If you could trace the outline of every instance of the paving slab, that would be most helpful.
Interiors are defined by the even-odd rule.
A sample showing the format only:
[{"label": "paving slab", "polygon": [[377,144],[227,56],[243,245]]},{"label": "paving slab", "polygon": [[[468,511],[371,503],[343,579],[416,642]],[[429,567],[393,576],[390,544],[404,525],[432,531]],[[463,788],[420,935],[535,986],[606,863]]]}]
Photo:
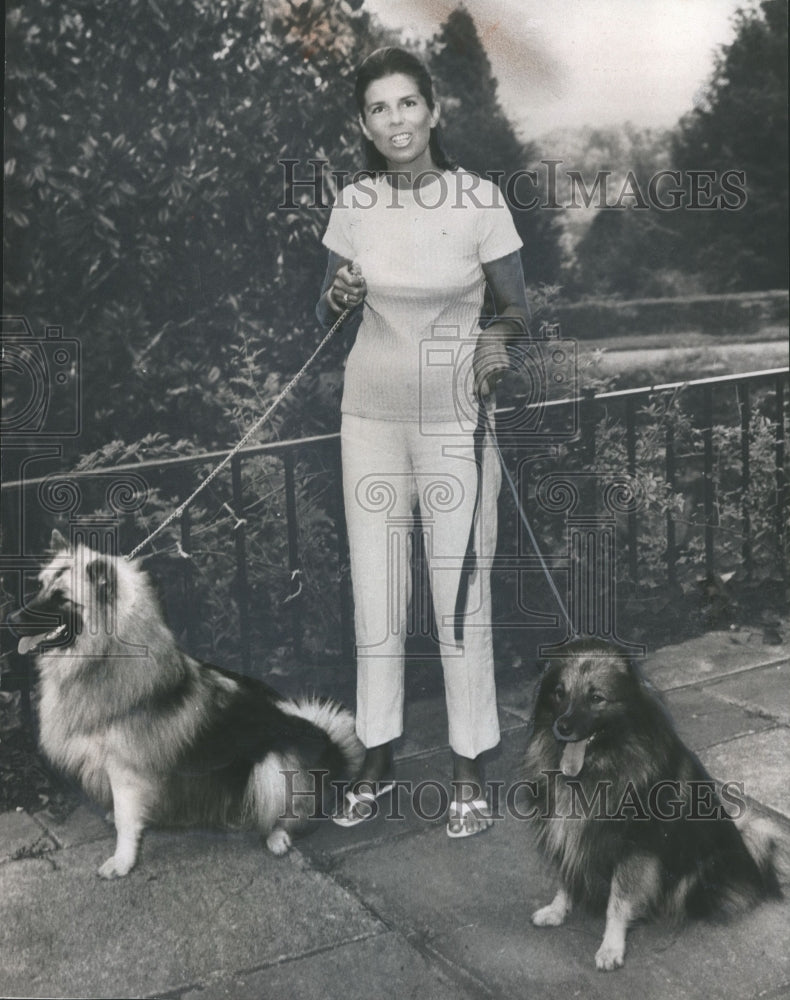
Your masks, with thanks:
[{"label": "paving slab", "polygon": [[680,737],[695,751],[744,735],[749,735],[775,725],[772,720],[761,716],[758,712],[746,709],[716,696],[717,688],[712,685],[702,685],[668,691],[664,696],[664,700],[671,714]]},{"label": "paving slab", "polygon": [[781,726],[741,737],[707,749],[699,756],[716,780],[741,782],[746,796],[790,819],[790,784],[788,780],[788,762],[790,758],[790,729]]},{"label": "paving slab", "polygon": [[790,644],[786,640],[780,645],[767,645],[763,643],[762,631],[740,631],[712,632],[688,640],[679,645],[662,647],[648,654],[643,664],[643,671],[659,689],[664,691],[690,684],[710,680],[757,667],[786,662],[790,659]]},{"label": "paving slab", "polygon": [[754,669],[712,684],[709,689],[713,696],[744,707],[785,724],[790,724],[790,662],[783,662],[769,666]]},{"label": "paving slab", "polygon": [[367,850],[345,859],[338,875],[348,878],[356,891],[389,920],[425,936],[433,950],[487,984],[496,997],[605,998],[639,996],[641,1000],[740,998],[752,996],[757,989],[778,988],[790,980],[786,945],[789,905],[769,903],[730,925],[690,925],[677,932],[660,923],[637,926],[630,936],[626,968],[611,974],[597,973],[593,960],[603,932],[604,916],[576,912],[562,928],[542,929],[531,926],[530,913],[553,896],[555,880],[537,854],[525,826],[512,819],[496,826],[487,835],[450,843],[439,830],[426,831],[419,839]]},{"label": "paving slab", "polygon": [[[505,872],[505,886],[511,878],[513,859],[503,868],[498,863],[499,857],[492,859],[490,841],[497,842],[505,825],[513,825],[525,842],[532,842],[531,832],[523,821],[507,815],[504,792],[500,802],[500,817],[489,831],[476,837],[452,840],[446,836],[444,821],[414,823],[410,836],[391,840],[374,839],[358,842],[353,849],[334,854],[333,873],[356,888],[356,874],[360,869],[370,873],[370,881],[366,880],[364,897],[376,912],[395,913],[395,926],[405,925],[418,934],[431,935],[433,927],[457,918],[463,922],[480,906],[494,914],[498,912],[500,893],[491,891],[491,873],[496,872],[499,879]],[[502,752],[495,767],[487,768],[486,780],[511,782],[517,774],[524,747],[521,734],[510,734],[503,739]],[[378,886],[390,886],[392,875],[386,870],[375,876],[375,868],[384,864],[385,853],[397,844],[404,857],[414,857],[414,868],[399,871],[393,883],[409,881],[410,887],[404,886],[404,894],[377,896]],[[411,921],[408,903],[414,894],[423,899],[419,909],[425,916],[424,921]],[[552,883],[544,876],[534,900],[536,907],[552,891]],[[459,894],[457,871],[462,865],[464,890]],[[351,831],[339,831],[351,833],[364,829],[365,823]],[[544,864],[538,861],[538,867],[545,872]],[[379,905],[387,907],[386,911],[379,911]],[[426,881],[427,867],[431,873]]]},{"label": "paving slab", "polygon": [[207,982],[177,995],[179,1000],[336,1000],[454,1000],[473,1000],[480,995],[472,983],[471,991],[453,977],[411,945],[399,933],[390,932],[259,970],[211,977]]},{"label": "paving slab", "polygon": [[[629,952],[625,969],[607,975],[596,971],[593,960],[603,932],[604,917],[576,911],[562,929],[535,929],[530,923],[530,912],[552,899],[556,886],[555,876],[535,848],[529,824],[509,812],[486,834],[465,840],[449,841],[440,825],[426,825],[409,837],[372,840],[333,857],[333,874],[394,928],[422,939],[431,950],[481,983],[481,996],[509,998],[537,996],[567,1000],[568,996],[604,1000],[638,994],[641,1000],[742,999],[784,987],[790,980],[786,943],[790,903],[766,904],[729,925],[691,924],[679,929],[659,923],[637,925],[629,937]],[[516,776],[523,749],[523,732],[505,736],[498,772]]]},{"label": "paving slab", "polygon": [[261,848],[257,837],[246,835],[170,833],[147,833],[141,865],[125,878],[108,883],[96,877],[95,870],[108,854],[105,841],[56,852],[44,858],[0,865],[0,995],[30,997],[121,997],[159,994],[185,987],[220,970],[252,969],[380,934],[384,929],[380,921],[331,879],[307,867],[299,855],[277,859]]},{"label": "paving slab", "polygon": [[[448,744],[448,734],[446,704],[443,696],[434,696],[406,704],[404,714],[404,731],[402,737],[396,742],[394,754],[396,761],[418,754],[423,754],[433,750],[446,748]],[[524,719],[510,711],[508,705],[501,703],[499,707],[499,717],[500,729],[505,731],[520,724]]]},{"label": "paving slab", "polygon": [[[407,699],[406,730],[396,750],[397,775],[406,785],[394,814],[390,803],[377,819],[348,831],[324,822],[285,859],[272,858],[253,835],[148,831],[141,864],[129,878],[106,884],[94,873],[111,849],[112,830],[91,806],[81,806],[61,825],[45,814],[0,814],[0,926],[0,996],[164,996],[186,1000],[221,998],[275,1000],[382,1000],[413,997],[428,1000],[527,1000],[531,997],[659,1000],[736,1000],[790,996],[790,973],[786,942],[790,903],[768,903],[727,925],[690,924],[677,930],[660,923],[641,924],[631,931],[625,969],[609,974],[597,973],[592,962],[603,931],[603,916],[576,911],[561,929],[534,929],[529,914],[553,896],[556,878],[535,849],[529,824],[509,812],[485,835],[460,841],[446,838],[441,795],[448,793],[451,762],[446,742],[445,699],[434,688]],[[761,632],[718,633],[649,654],[644,668],[665,694],[681,734],[718,779],[743,781],[745,793],[790,820],[787,762],[789,754],[787,647],[763,646]],[[486,779],[503,785],[501,796],[518,780],[536,679],[535,671],[527,667],[505,671],[499,682],[503,744],[486,758]],[[412,794],[420,784],[422,813],[415,812]]]},{"label": "paving slab", "polygon": [[0,814],[0,862],[7,862],[20,857],[28,857],[55,849],[56,845],[39,824],[23,811],[8,811]]},{"label": "paving slab", "polygon": [[396,742],[395,749],[396,760],[433,750],[447,745],[448,734],[446,704],[443,696],[435,696],[413,701],[407,701],[404,710],[404,733]]},{"label": "paving slab", "polygon": [[114,827],[105,817],[105,812],[92,805],[83,804],[78,806],[64,819],[57,819],[44,811],[35,814],[36,819],[60,847],[70,847],[99,840],[112,839],[115,834]]},{"label": "paving slab", "polygon": [[[378,800],[373,818],[352,828],[341,828],[334,824],[322,825],[319,835],[308,837],[298,843],[306,855],[326,865],[330,859],[372,844],[387,843],[391,838],[411,837],[438,826],[444,834],[452,789],[451,784],[452,762],[449,748],[444,746],[439,749],[396,759],[397,791]],[[526,745],[527,727],[523,722],[513,719],[517,723],[504,730],[501,745],[484,756],[484,779],[491,795],[495,789],[503,810],[507,790],[519,777],[518,769]]]},{"label": "paving slab", "polygon": [[395,838],[417,834],[428,826],[442,825],[445,821],[444,813],[449,803],[451,769],[452,765],[449,749],[443,749],[396,760],[397,789],[377,802],[374,815],[368,820],[351,828],[343,828],[331,823],[323,826],[317,834],[299,841],[299,848],[309,857],[326,861],[331,857],[350,852],[374,843],[385,843]]},{"label": "paving slab", "polygon": [[472,967],[490,988],[489,996],[510,1000],[539,997],[545,1000],[632,1000],[747,1000],[762,995],[787,997],[790,969],[786,955],[787,912],[775,904],[767,904],[730,926],[693,924],[674,932],[659,924],[638,925],[630,932],[624,968],[604,974],[594,967],[594,954],[601,942],[604,920],[576,912],[561,928],[535,928],[530,924],[528,911],[521,909],[515,897],[509,905],[503,904],[499,918],[436,935],[433,945],[448,958]]},{"label": "paving slab", "polygon": [[625,969],[609,974],[598,973],[593,960],[603,932],[604,916],[575,911],[564,927],[553,929],[533,928],[529,914],[552,898],[556,879],[537,852],[526,824],[509,817],[484,835],[462,841],[448,841],[441,829],[428,829],[415,838],[370,847],[343,858],[334,872],[390,924],[424,937],[431,949],[487,986],[487,995],[501,998],[542,997],[560,1000],[576,997],[592,1000],[637,996],[642,1000],[702,1000],[751,997],[759,990],[779,989],[790,981],[786,942],[790,909],[787,903],[767,904],[730,925],[692,924],[677,931],[661,923],[639,925],[631,932]]},{"label": "paving slab", "polygon": [[511,671],[509,677],[509,683],[498,685],[498,698],[500,709],[524,722],[529,722],[532,712],[540,678],[540,672],[536,669],[525,669],[515,672]]}]

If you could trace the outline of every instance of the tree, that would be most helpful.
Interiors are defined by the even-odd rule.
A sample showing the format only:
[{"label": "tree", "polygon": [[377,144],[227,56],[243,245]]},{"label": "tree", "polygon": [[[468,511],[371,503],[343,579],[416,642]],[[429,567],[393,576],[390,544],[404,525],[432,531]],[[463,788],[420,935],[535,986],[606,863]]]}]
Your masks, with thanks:
[{"label": "tree", "polygon": [[5,273],[5,312],[26,314],[37,331],[46,323],[59,324],[82,341],[84,430],[78,446],[87,451],[116,436],[129,441],[163,429],[211,448],[236,437],[250,410],[227,414],[217,387],[235,376],[239,350],[263,353],[272,381],[250,393],[247,407],[259,407],[262,393],[277,391],[279,373],[293,373],[318,335],[312,310],[325,260],[319,240],[328,209],[308,184],[289,190],[281,159],[297,161],[293,177],[304,180],[314,173],[309,161],[356,144],[349,83],[360,45],[369,45],[369,18],[346,3],[262,3],[256,0],[131,0],[120,7],[111,0],[31,0],[8,11]]},{"label": "tree", "polygon": [[[652,203],[641,209],[599,211],[577,246],[571,284],[576,293],[645,296],[706,291],[719,292],[779,288],[787,286],[787,37],[787,0],[765,0],[756,8],[736,12],[734,41],[720,50],[705,95],[665,140],[661,135],[658,144],[631,145],[625,152],[641,191],[648,191],[651,175],[664,168],[678,172],[686,199],[681,207],[666,212]],[[604,166],[617,172],[617,163],[605,162]]]},{"label": "tree", "polygon": [[[520,141],[502,109],[497,94],[497,82],[471,16],[463,6],[449,15],[441,30],[429,46],[429,61],[442,109],[442,129],[448,150],[462,167],[485,176],[490,171],[504,172],[502,187],[506,191],[508,178],[525,169],[535,150]],[[560,229],[556,213],[522,208],[510,201],[515,223],[524,244],[523,259],[528,283],[553,283],[557,281],[561,263]],[[518,188],[516,197],[525,205],[535,194],[540,199],[540,191],[525,184]]]},{"label": "tree", "polygon": [[[378,36],[358,0],[127,0],[26,0],[8,10],[5,272],[5,312],[26,315],[37,334],[45,324],[58,324],[82,345],[82,434],[33,472],[41,474],[57,467],[105,468],[146,458],[157,460],[231,445],[303,361],[321,336],[313,311],[327,257],[320,241],[331,201],[317,162],[333,153],[333,167],[352,169],[359,158],[351,79],[361,50],[374,47]],[[229,588],[213,585],[231,577],[232,529],[230,482],[223,474],[191,509],[195,565],[204,567],[190,600],[178,599],[184,575],[177,558],[157,573],[172,606],[186,605],[177,620],[193,620],[203,647],[238,653],[238,625]],[[281,626],[270,612],[291,589],[282,525],[285,503],[282,464],[267,456],[246,462],[243,486],[249,529],[251,603],[267,644],[278,646]],[[297,498],[306,592],[315,569],[315,593],[332,595],[337,587],[332,519],[333,472],[323,470],[328,460],[312,453],[299,461]],[[290,436],[310,421],[329,431],[340,422],[336,383],[321,377],[337,356],[308,377],[260,436]],[[195,484],[189,474],[153,480],[144,510],[122,526],[120,545],[139,542]],[[50,516],[28,493],[23,528],[32,540]],[[103,508],[103,493],[87,486],[80,492],[80,515]],[[314,605],[305,640],[323,649]],[[160,539],[163,555],[177,544],[177,522]]]},{"label": "tree", "polygon": [[[621,127],[583,131],[584,146],[578,150],[576,161],[580,178],[578,190],[565,179],[560,198],[569,205],[568,214],[581,233],[568,267],[565,286],[570,295],[645,297],[669,295],[698,290],[689,286],[689,279],[678,271],[676,261],[678,234],[667,222],[667,213],[656,210],[649,197],[651,179],[669,167],[670,132],[637,129],[628,123]],[[593,191],[599,176],[603,178],[595,196],[588,195],[591,204],[585,207],[581,184],[587,193]],[[582,220],[573,219],[581,213]]]},{"label": "tree", "polygon": [[687,244],[687,264],[705,275],[711,291],[787,288],[788,262],[787,239],[788,215],[787,174],[788,165],[787,94],[788,0],[762,0],[758,7],[739,11],[735,14],[735,39],[721,48],[703,100],[680,121],[673,153],[678,169],[704,169],[718,173],[733,169],[745,172],[747,203],[737,211],[704,211],[680,213],[676,221]]}]

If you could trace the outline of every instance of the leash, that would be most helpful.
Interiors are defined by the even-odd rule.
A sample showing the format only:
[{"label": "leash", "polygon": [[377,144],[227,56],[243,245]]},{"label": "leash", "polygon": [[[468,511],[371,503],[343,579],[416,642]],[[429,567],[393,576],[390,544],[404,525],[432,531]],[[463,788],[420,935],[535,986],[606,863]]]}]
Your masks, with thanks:
[{"label": "leash", "polygon": [[572,623],[570,615],[551,575],[532,528],[521,503],[516,485],[508,469],[497,440],[495,424],[493,417],[493,406],[481,401],[481,408],[484,414],[484,419],[504,476],[512,494],[519,517],[528,535],[531,544],[537,556],[550,588],[573,637],[578,634]]},{"label": "leash", "polygon": [[[302,367],[290,380],[265,411],[253,424],[237,443],[187,498],[176,508],[145,538],[125,557],[127,561],[131,561],[189,507],[197,497],[228,464],[267,420],[284,399],[295,387],[336,332],[354,309],[348,307],[341,314],[319,343]],[[497,440],[492,407],[480,402],[485,422],[505,479],[512,494],[518,515],[526,531],[554,597],[572,634],[576,633],[566,606],[550,573],[532,528],[521,503],[516,485],[508,469]]]},{"label": "leash", "polygon": [[294,388],[338,329],[348,317],[355,307],[348,307],[340,315],[299,371],[291,379],[266,410],[253,424],[238,442],[197,487],[166,519],[125,557],[128,561],[133,559],[192,504],[196,498],[235,456],[266,421],[281,402]]}]

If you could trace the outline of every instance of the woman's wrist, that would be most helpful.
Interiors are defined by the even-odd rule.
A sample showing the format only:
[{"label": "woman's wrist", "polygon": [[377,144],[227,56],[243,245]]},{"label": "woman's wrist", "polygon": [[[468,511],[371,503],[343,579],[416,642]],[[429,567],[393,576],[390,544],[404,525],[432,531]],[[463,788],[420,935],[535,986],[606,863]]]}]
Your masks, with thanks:
[{"label": "woman's wrist", "polygon": [[489,343],[496,341],[505,346],[512,341],[516,339],[523,332],[523,328],[517,323],[503,317],[498,317],[485,327],[481,335],[481,339]]},{"label": "woman's wrist", "polygon": [[331,326],[336,320],[339,312],[334,305],[328,288],[321,296],[318,301],[316,309],[316,315],[321,325],[327,328]]},{"label": "woman's wrist", "polygon": [[334,297],[334,286],[330,285],[325,294],[327,303],[332,311],[336,314],[343,312],[343,307],[337,303]]}]

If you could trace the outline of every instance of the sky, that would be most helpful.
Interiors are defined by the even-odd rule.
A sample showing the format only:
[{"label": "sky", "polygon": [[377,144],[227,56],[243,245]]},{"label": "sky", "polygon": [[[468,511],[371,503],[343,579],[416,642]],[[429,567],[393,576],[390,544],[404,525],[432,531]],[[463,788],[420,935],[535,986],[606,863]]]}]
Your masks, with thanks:
[{"label": "sky", "polygon": [[[733,40],[732,15],[738,7],[751,7],[750,0],[467,0],[466,7],[473,17],[499,83],[499,95],[504,108],[525,139],[535,138],[559,128],[614,125],[627,121],[641,127],[669,127],[694,106],[695,97],[710,76],[716,48]],[[430,37],[457,4],[457,0],[365,0],[364,6],[388,27],[404,28],[417,37]]]}]

